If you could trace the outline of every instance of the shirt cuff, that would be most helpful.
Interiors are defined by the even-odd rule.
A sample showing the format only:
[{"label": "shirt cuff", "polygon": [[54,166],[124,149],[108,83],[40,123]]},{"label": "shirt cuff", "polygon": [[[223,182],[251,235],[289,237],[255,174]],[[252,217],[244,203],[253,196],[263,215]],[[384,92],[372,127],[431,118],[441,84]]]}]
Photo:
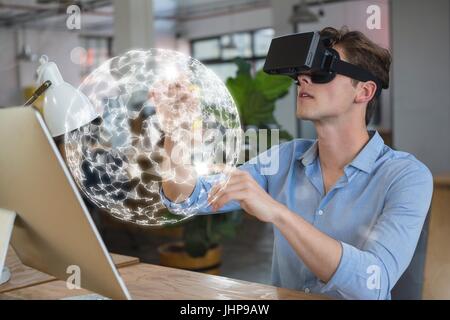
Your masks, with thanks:
[{"label": "shirt cuff", "polygon": [[189,197],[183,201],[178,203],[170,200],[166,196],[163,191],[162,185],[160,188],[159,192],[161,200],[164,206],[174,213],[181,213],[180,211],[190,208],[196,201],[199,195],[201,189],[201,185],[199,181],[197,180],[196,184],[194,188],[194,189]]},{"label": "shirt cuff", "polygon": [[321,292],[324,293],[331,290],[341,289],[348,285],[351,277],[352,277],[355,270],[355,265],[354,267],[355,260],[353,256],[353,252],[354,248],[351,246],[343,242],[340,242],[342,249],[342,253],[340,261],[338,266],[335,272],[330,280],[326,283],[324,287],[322,287]]}]

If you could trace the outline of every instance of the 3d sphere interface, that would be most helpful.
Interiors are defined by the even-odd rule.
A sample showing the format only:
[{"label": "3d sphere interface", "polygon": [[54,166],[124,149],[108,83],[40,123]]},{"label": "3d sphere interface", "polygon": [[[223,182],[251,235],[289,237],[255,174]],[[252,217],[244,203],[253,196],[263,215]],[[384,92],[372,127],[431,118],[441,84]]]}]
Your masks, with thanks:
[{"label": "3d sphere interface", "polygon": [[[194,214],[202,207],[207,206],[204,202],[176,212],[176,215],[168,214],[159,195],[161,183],[166,179],[176,183],[194,182],[200,176],[216,177],[225,186],[231,169],[237,165],[240,148],[240,123],[237,109],[232,98],[223,82],[211,71],[195,59],[171,50],[153,49],[148,51],[133,50],[105,62],[88,76],[78,88],[88,97],[99,117],[93,121],[65,135],[65,149],[68,166],[79,187],[92,202],[117,218],[145,226],[157,226],[178,222]],[[69,108],[67,123],[74,117],[84,117],[77,110]],[[179,168],[189,168],[188,175],[179,173]],[[168,140],[172,147],[168,153]]]}]

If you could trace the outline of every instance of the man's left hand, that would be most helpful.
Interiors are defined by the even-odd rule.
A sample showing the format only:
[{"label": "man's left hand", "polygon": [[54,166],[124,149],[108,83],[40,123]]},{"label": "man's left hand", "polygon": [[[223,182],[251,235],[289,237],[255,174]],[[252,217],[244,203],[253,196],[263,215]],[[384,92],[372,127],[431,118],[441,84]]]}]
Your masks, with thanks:
[{"label": "man's left hand", "polygon": [[254,216],[260,220],[266,222],[273,222],[284,206],[272,198],[253,178],[250,173],[238,169],[234,169],[231,174],[227,185],[219,184],[215,185],[210,191],[208,198],[208,201],[214,212],[218,210],[230,201],[238,201],[242,209],[246,211],[249,214]]}]

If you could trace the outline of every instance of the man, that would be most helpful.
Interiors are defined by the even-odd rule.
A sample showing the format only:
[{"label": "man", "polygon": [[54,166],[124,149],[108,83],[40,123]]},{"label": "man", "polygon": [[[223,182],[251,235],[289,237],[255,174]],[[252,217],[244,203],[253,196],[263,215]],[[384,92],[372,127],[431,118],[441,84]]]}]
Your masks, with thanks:
[{"label": "man", "polygon": [[[208,197],[210,205],[202,209],[202,213],[224,212],[241,208],[262,221],[274,224],[274,244],[272,277],[273,285],[349,299],[389,299],[391,290],[411,261],[430,204],[432,193],[432,176],[427,168],[413,156],[387,147],[377,132],[368,132],[367,128],[376,100],[377,84],[373,81],[361,82],[339,74],[329,83],[313,83],[309,73],[298,75],[297,117],[314,122],[318,137],[316,141],[299,139],[283,144],[271,150],[265,156],[277,153],[281,165],[275,175],[263,175],[260,162],[245,164],[231,174],[231,178],[225,187],[214,185],[206,178],[191,178],[189,166],[179,166],[175,169],[180,179],[166,180],[162,185],[161,195],[166,206],[173,210],[189,208]],[[391,58],[389,52],[375,44],[361,33],[327,28],[321,31],[321,36],[330,37],[332,47],[340,54],[341,59],[369,71],[384,83],[388,83]],[[174,143],[169,137],[165,141],[165,148],[169,155]],[[167,159],[165,166],[176,166]]]}]

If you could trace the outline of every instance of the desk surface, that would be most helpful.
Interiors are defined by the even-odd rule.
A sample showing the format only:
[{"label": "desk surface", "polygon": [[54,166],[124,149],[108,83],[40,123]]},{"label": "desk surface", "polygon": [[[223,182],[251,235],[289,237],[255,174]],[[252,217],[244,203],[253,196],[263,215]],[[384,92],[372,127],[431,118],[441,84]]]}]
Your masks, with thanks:
[{"label": "desk surface", "polygon": [[[217,276],[142,263],[136,258],[117,255],[113,255],[113,259],[118,266],[118,270],[127,286],[133,299],[159,299],[163,300],[180,299],[192,300],[213,299],[296,299],[300,300],[327,299],[326,297],[265,285]],[[12,278],[10,282],[0,287],[0,299],[58,299],[92,293],[85,290],[70,290],[66,288],[66,283],[55,279],[50,276],[27,267],[22,264],[11,249],[7,259],[7,264],[12,271]]]},{"label": "desk surface", "polygon": [[[328,298],[323,296],[308,294],[301,292],[238,280],[223,277],[141,263],[123,268],[118,269],[127,286],[133,299],[149,299],[172,300],[181,299],[192,300],[215,299],[286,299],[309,300],[318,299],[323,300]],[[58,299],[88,294],[91,292],[84,290],[68,290],[63,281],[52,281],[47,283],[11,291],[0,295],[0,299]]]},{"label": "desk surface", "polygon": [[[12,247],[10,247],[7,254],[6,263],[12,275],[9,281],[0,287],[0,293],[28,287],[57,280],[56,278],[45,273],[40,272],[32,268],[25,266],[18,258]],[[139,260],[138,258],[114,254],[111,254],[112,258],[117,268],[120,268],[132,265],[138,264]]]}]

